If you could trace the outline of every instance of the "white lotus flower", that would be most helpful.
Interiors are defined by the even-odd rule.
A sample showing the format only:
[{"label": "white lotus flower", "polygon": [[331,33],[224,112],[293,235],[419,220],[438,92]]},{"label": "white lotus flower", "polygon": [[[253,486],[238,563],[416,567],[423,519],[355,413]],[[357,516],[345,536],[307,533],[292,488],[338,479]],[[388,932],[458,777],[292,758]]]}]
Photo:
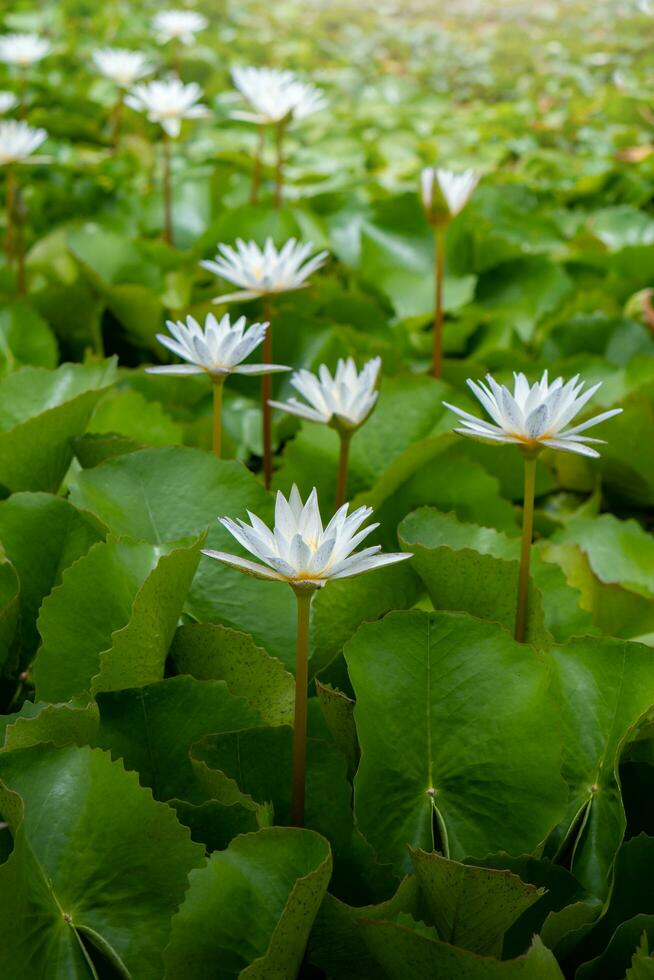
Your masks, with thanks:
[{"label": "white lotus flower", "polygon": [[157,13],[153,19],[153,26],[161,42],[166,43],[171,40],[176,39],[187,45],[192,44],[196,34],[208,27],[208,20],[200,13],[189,10],[169,10]]},{"label": "white lotus flower", "polygon": [[0,123],[0,165],[4,165],[22,162],[32,154],[47,139],[47,132],[42,129],[36,129],[21,121],[5,120]]},{"label": "white lotus flower", "polygon": [[22,67],[27,67],[43,59],[51,50],[50,42],[36,34],[28,33],[11,33],[0,36],[0,61]]},{"label": "white lotus flower", "polygon": [[371,546],[353,554],[354,550],[379,524],[372,524],[360,531],[361,526],[372,514],[372,508],[361,507],[348,516],[348,503],[342,506],[323,530],[315,487],[304,505],[297,488],[294,484],[288,500],[278,491],[276,500],[274,529],[270,530],[260,519],[248,511],[251,524],[224,517],[219,520],[242,546],[263,564],[220,551],[204,550],[204,554],[258,578],[284,581],[297,588],[320,588],[330,580],[344,578],[410,558],[410,553],[395,553],[379,554],[382,545]]},{"label": "white lotus flower", "polygon": [[7,113],[17,106],[18,102],[17,98],[12,92],[6,91],[0,91],[0,115]]},{"label": "white lotus flower", "polygon": [[264,125],[275,124],[287,119],[303,119],[324,108],[327,103],[321,91],[312,84],[302,82],[293,72],[267,68],[237,67],[232,70],[232,78],[236,87],[251,105],[254,112],[235,111],[231,113],[233,118]]},{"label": "white lotus flower", "polygon": [[150,73],[154,70],[145,55],[140,52],[119,48],[106,48],[93,51],[93,60],[98,71],[121,88],[129,88],[139,79]]},{"label": "white lotus flower", "polygon": [[311,421],[322,422],[335,428],[351,431],[360,427],[370,415],[378,399],[376,386],[382,359],[377,357],[367,362],[359,374],[353,359],[339,360],[333,377],[324,364],[320,366],[317,376],[304,368],[292,374],[291,384],[305,398],[309,405],[304,404],[292,396],[287,402],[269,401],[270,405]]},{"label": "white lotus flower", "polygon": [[459,175],[445,169],[427,167],[421,171],[421,193],[423,206],[430,220],[435,221],[449,221],[461,212],[469,200],[480,180],[480,175],[470,169]]},{"label": "white lotus flower", "polygon": [[185,322],[166,321],[172,337],[157,333],[157,338],[161,344],[188,363],[184,364],[165,365],[146,368],[146,372],[154,374],[196,374],[206,372],[212,375],[226,375],[231,373],[253,375],[291,370],[288,366],[267,364],[241,364],[263,341],[269,324],[256,322],[246,329],[246,320],[243,315],[232,324],[227,313],[219,321],[211,312],[206,318],[204,328],[192,317],[188,316]]},{"label": "white lotus flower", "polygon": [[589,457],[598,457],[599,453],[585,443],[604,443],[604,441],[581,435],[587,429],[620,413],[622,408],[608,410],[572,428],[566,428],[602,384],[597,383],[582,393],[585,382],[579,382],[579,374],[566,383],[559,376],[550,384],[546,370],[540,381],[530,386],[524,374],[514,374],[514,389],[513,393],[504,385],[500,385],[488,374],[486,384],[468,379],[468,385],[491,417],[494,423],[480,419],[449,403],[443,403],[462,419],[464,428],[454,429],[461,434],[506,443],[515,443],[534,451],[544,447],[568,451]]},{"label": "white lotus flower", "polygon": [[205,117],[208,113],[207,107],[198,103],[198,99],[202,97],[202,89],[195,83],[185,84],[178,79],[174,78],[164,81],[153,81],[135,86],[125,100],[126,104],[138,111],[146,112],[149,121],[160,124],[170,137],[176,138],[181,133],[181,120]]},{"label": "white lotus flower", "polygon": [[200,263],[202,267],[241,288],[238,292],[222,295],[213,299],[214,303],[251,299],[271,294],[297,290],[306,286],[308,277],[324,264],[328,253],[323,251],[309,259],[313,247],[312,243],[299,244],[293,237],[278,251],[272,239],[268,237],[262,250],[255,241],[244,242],[241,238],[236,240],[236,248],[223,244],[218,245],[219,254],[212,260],[205,260]]}]

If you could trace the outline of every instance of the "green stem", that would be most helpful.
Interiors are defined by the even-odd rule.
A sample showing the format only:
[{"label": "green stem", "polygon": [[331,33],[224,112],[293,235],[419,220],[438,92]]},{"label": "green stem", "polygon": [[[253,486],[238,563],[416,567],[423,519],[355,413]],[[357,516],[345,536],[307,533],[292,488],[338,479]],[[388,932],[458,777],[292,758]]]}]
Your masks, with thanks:
[{"label": "green stem", "polygon": [[164,238],[167,244],[173,246],[172,192],[171,173],[171,152],[170,137],[164,128],[163,133],[163,184],[164,206]]},{"label": "green stem", "polygon": [[282,203],[283,189],[284,145],[285,121],[282,121],[277,124],[276,131],[276,147],[277,153],[276,158],[275,181],[275,207],[280,208]]},{"label": "green stem", "polygon": [[27,77],[27,69],[22,66],[19,70],[19,79],[18,83],[19,93],[19,116],[21,120],[25,120],[27,113],[26,85]]},{"label": "green stem", "polygon": [[291,824],[296,827],[304,827],[306,768],[306,748],[308,693],[308,664],[310,607],[313,591],[298,590],[296,591],[297,607],[296,667],[295,688],[295,705],[293,739],[293,767],[291,805]]},{"label": "green stem", "polygon": [[5,249],[6,261],[8,266],[13,265],[14,251],[14,223],[16,182],[14,166],[10,164],[6,169],[6,228]]},{"label": "green stem", "polygon": [[120,137],[121,131],[124,100],[124,94],[122,89],[119,89],[118,98],[112,114],[112,126],[111,145],[112,153],[116,153],[120,142]]},{"label": "green stem", "polygon": [[435,234],[435,306],[433,348],[433,360],[432,371],[434,378],[440,379],[442,375],[442,350],[443,342],[442,338],[443,326],[443,280],[445,261],[444,243],[445,239],[445,230],[443,226],[436,225],[434,230]]},{"label": "green stem", "polygon": [[525,455],[524,488],[523,519],[521,551],[515,629],[515,639],[519,642],[525,642],[527,621],[527,604],[529,583],[530,561],[533,531],[536,463],[536,455]]},{"label": "green stem", "polygon": [[335,505],[337,511],[346,501],[348,470],[349,452],[351,433],[339,433],[340,439],[340,445],[339,464]]},{"label": "green stem", "polygon": [[[272,447],[272,410],[269,402],[272,396],[272,375],[268,372],[262,375],[261,384],[262,427],[264,484],[266,489],[270,489],[273,470]],[[264,297],[264,307],[263,318],[268,324],[263,344],[263,363],[267,365],[272,363],[273,351],[271,309],[269,297]]]},{"label": "green stem", "polygon": [[250,198],[250,205],[255,206],[258,202],[258,197],[261,180],[262,166],[265,137],[265,126],[259,126],[257,142],[255,153]]},{"label": "green stem", "polygon": [[222,414],[222,400],[225,375],[215,375],[212,377],[213,387],[213,451],[217,458],[221,458],[222,428],[221,418]]}]

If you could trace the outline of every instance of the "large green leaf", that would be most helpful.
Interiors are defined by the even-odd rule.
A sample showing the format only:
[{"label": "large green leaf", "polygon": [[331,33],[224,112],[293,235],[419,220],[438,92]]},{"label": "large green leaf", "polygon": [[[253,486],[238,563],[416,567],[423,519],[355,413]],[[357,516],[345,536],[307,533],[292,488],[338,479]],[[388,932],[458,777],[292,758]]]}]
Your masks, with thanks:
[{"label": "large green leaf", "polygon": [[460,980],[511,980],[518,977],[527,980],[563,980],[563,975],[554,956],[537,937],[525,955],[513,960],[502,961],[475,954],[444,943],[416,928],[409,917],[396,923],[362,920],[361,927],[367,946],[384,971],[384,980],[420,980],[425,977],[455,977]]},{"label": "large green leaf", "polygon": [[15,848],[0,870],[0,973],[18,980],[91,980],[97,976],[85,949],[95,947],[113,966],[115,976],[160,979],[163,970],[162,951],[169,937],[171,918],[184,898],[189,872],[203,864],[203,849],[192,842],[169,808],[152,800],[151,794],[138,786],[136,777],[101,751],[78,747],[59,748],[37,746],[0,755],[0,777],[7,788],[0,791],[0,811],[10,826]]},{"label": "large green leaf", "polygon": [[270,725],[293,724],[295,687],[293,677],[285,670],[281,662],[269,656],[262,647],[256,645],[250,636],[219,625],[207,624],[194,624],[181,627],[176,634],[170,654],[179,673],[188,674],[199,680],[214,680],[225,681],[231,693],[244,698],[257,710],[265,723]]},{"label": "large green leaf", "polygon": [[38,623],[42,641],[34,666],[34,679],[38,698],[46,700],[65,700],[80,693],[116,689],[153,682],[163,677],[165,660],[187,592],[197,567],[202,539],[188,545],[159,547],[125,538],[111,538],[106,542],[100,542],[64,573],[61,583],[43,603]]},{"label": "large green leaf", "polygon": [[87,552],[89,548],[103,536],[101,528],[90,516],[79,511],[64,498],[42,493],[17,493],[0,503],[0,540],[18,575],[20,582],[20,644],[23,661],[30,658],[39,643],[36,622],[42,601],[60,581],[65,569]]},{"label": "large green leaf", "polygon": [[173,921],[171,940],[165,954],[166,976],[172,980],[183,977],[189,980],[226,980],[235,976],[247,980],[286,980],[297,976],[313,922],[327,889],[331,872],[331,857],[328,843],[312,831],[289,828],[270,828],[236,838],[224,851],[212,855],[205,868],[191,874],[190,887],[183,905]]},{"label": "large green leaf", "polygon": [[546,665],[530,648],[515,643],[502,628],[462,614],[410,612],[391,613],[380,623],[363,626],[344,650],[356,697],[355,718],[363,757],[355,781],[355,810],[360,828],[383,860],[392,862],[399,870],[408,868],[406,844],[429,850],[437,847],[454,860],[504,849],[513,854],[537,849],[565,810],[565,787],[559,772],[561,747],[556,708],[549,695]]},{"label": "large green leaf", "polygon": [[518,877],[510,872],[465,865],[418,849],[409,851],[424,897],[429,916],[437,931],[439,938],[451,944],[481,954],[500,957],[504,935],[522,913],[538,900],[542,892],[533,886],[522,882]]},{"label": "large green leaf", "polygon": [[[464,610],[480,618],[497,621],[512,632],[515,620],[520,548],[519,541],[491,528],[462,523],[452,514],[443,514],[428,508],[423,508],[407,516],[400,526],[398,533],[403,547],[414,554],[412,565],[424,580],[435,608]],[[536,645],[545,646],[551,643],[551,634],[560,640],[592,630],[592,619],[580,606],[580,595],[568,586],[563,571],[554,564],[543,561],[538,550],[534,547],[531,569],[531,586],[528,601],[528,640]]]},{"label": "large green leaf", "polygon": [[39,314],[24,302],[18,302],[0,309],[0,374],[7,374],[24,365],[32,365],[47,368],[55,368],[57,361],[57,343],[47,323]]},{"label": "large green leaf", "polygon": [[239,730],[261,723],[259,715],[244,699],[231,694],[224,681],[200,680],[184,675],[134,689],[98,693],[97,699],[100,712],[100,724],[97,740],[98,745],[111,751],[113,757],[122,757],[127,768],[137,770],[143,785],[151,787],[155,797],[163,801],[178,799],[198,804],[204,802],[207,796],[199,785],[193,770],[189,753],[192,745],[209,734]]},{"label": "large green leaf", "polygon": [[626,589],[654,599],[654,536],[648,533],[635,520],[621,521],[611,514],[603,514],[597,517],[576,518],[569,522],[556,539],[575,542],[588,557],[592,571],[601,582],[619,585]]},{"label": "large green leaf", "polygon": [[609,870],[624,833],[625,819],[617,773],[620,754],[632,728],[654,704],[654,676],[652,672],[652,650],[642,645],[605,638],[571,640],[567,645],[553,648],[549,653],[553,676],[553,692],[561,709],[564,732],[563,774],[570,788],[567,814],[554,839],[558,849],[569,853],[573,874],[593,893],[605,896],[609,887]]},{"label": "large green leaf", "polygon": [[72,439],[83,432],[102,391],[114,379],[115,369],[112,361],[93,366],[66,364],[53,371],[38,367],[25,367],[0,381],[0,483],[12,491],[29,490],[57,491],[73,457]]}]

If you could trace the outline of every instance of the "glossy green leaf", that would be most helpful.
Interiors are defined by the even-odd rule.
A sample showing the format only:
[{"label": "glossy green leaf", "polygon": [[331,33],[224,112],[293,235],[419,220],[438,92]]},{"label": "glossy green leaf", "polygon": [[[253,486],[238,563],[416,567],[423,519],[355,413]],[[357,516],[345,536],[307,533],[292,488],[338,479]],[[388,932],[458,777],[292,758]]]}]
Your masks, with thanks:
[{"label": "glossy green leaf", "polygon": [[563,773],[570,790],[566,817],[555,838],[560,851],[565,850],[570,856],[573,874],[593,893],[605,896],[610,884],[609,871],[625,830],[625,819],[617,772],[620,754],[632,728],[654,703],[654,678],[651,671],[652,651],[646,646],[605,638],[588,638],[569,641],[568,645],[554,648],[549,653],[553,674],[553,692],[560,707],[564,729]]},{"label": "glossy green leaf", "polygon": [[269,656],[262,647],[256,645],[250,636],[222,626],[209,624],[195,624],[181,627],[177,632],[171,650],[171,656],[179,674],[188,674],[199,680],[225,681],[230,692],[247,700],[258,712],[262,720],[269,725],[293,724],[295,687],[293,678],[278,660]]},{"label": "glossy green leaf", "polygon": [[173,921],[170,945],[166,951],[166,977],[205,980],[210,977],[220,980],[238,976],[245,980],[283,980],[297,975],[314,918],[326,892],[331,872],[331,857],[328,843],[312,831],[289,828],[271,828],[236,838],[225,851],[213,854],[205,868],[191,874],[189,890],[183,905]]},{"label": "glossy green leaf", "polygon": [[64,570],[84,555],[103,535],[100,525],[88,515],[78,510],[63,498],[43,493],[17,493],[0,503],[0,540],[17,573],[20,583],[20,651],[22,661],[28,660],[36,649],[39,641],[36,625],[39,609],[44,599],[60,582]]},{"label": "glossy green leaf", "polygon": [[510,872],[465,865],[433,853],[411,848],[410,854],[420,885],[431,922],[435,925],[439,937],[450,944],[480,954],[501,956],[504,935],[522,913],[535,903],[542,893],[531,885],[523,883],[518,877]]},{"label": "glossy green leaf", "polygon": [[84,947],[97,946],[122,977],[161,978],[163,969],[162,952],[170,933],[170,920],[185,896],[190,871],[203,865],[203,848],[193,843],[170,809],[152,800],[150,792],[139,788],[136,777],[101,751],[76,747],[60,748],[38,746],[0,755],[0,777],[4,784],[0,798],[2,817],[9,822],[14,840],[14,851],[0,869],[0,967],[4,976],[26,979],[79,980],[96,977]]},{"label": "glossy green leaf", "polygon": [[546,665],[530,647],[517,644],[499,627],[460,614],[411,612],[390,613],[381,623],[363,626],[344,651],[357,699],[355,717],[362,755],[355,783],[355,809],[359,826],[382,860],[391,861],[398,870],[408,869],[407,843],[430,851],[435,847],[454,859],[504,850],[514,854],[537,849],[565,810],[565,787],[559,773],[560,757],[557,710],[549,695]]},{"label": "glossy green leaf", "polygon": [[[163,677],[164,663],[186,595],[199,561],[201,539],[192,544],[162,548],[131,540],[110,538],[107,542],[99,542],[81,559],[64,573],[61,583],[43,604],[38,622],[42,642],[34,666],[34,679],[38,698],[48,700],[66,700],[74,695],[150,683]],[[105,601],[98,603],[98,595],[102,595]]]},{"label": "glossy green leaf", "polygon": [[83,432],[103,389],[113,380],[115,369],[111,361],[97,366],[63,365],[54,371],[38,367],[25,367],[0,381],[0,483],[12,491],[27,490],[57,492],[73,456],[71,439]]},{"label": "glossy green leaf", "polygon": [[142,784],[151,787],[156,798],[163,801],[178,799],[198,804],[204,802],[207,796],[199,785],[191,764],[190,747],[207,735],[219,732],[230,732],[260,724],[260,716],[244,699],[231,694],[224,681],[200,680],[184,675],[134,689],[98,693],[97,700],[100,711],[100,724],[97,740],[99,746],[110,750],[114,758],[122,758],[127,769],[137,770]]}]

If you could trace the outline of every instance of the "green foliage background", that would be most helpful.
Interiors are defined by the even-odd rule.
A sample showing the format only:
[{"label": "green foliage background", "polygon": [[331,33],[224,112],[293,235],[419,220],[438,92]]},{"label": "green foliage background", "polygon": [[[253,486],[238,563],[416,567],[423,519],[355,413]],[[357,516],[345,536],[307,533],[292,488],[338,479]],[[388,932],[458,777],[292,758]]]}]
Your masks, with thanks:
[{"label": "green foliage background", "polygon": [[[47,161],[20,171],[29,291],[17,298],[14,270],[0,265],[0,966],[6,980],[162,980],[424,979],[643,980],[654,975],[654,819],[654,536],[654,227],[654,10],[618,2],[299,3],[199,2],[211,25],[183,55],[182,78],[201,84],[211,118],[186,124],[174,153],[175,249],[162,244],[161,154],[156,128],[127,111],[120,152],[109,152],[113,87],[91,71],[91,52],[102,43],[144,49],[165,73],[169,56],[149,29],[156,4],[67,0],[36,6],[20,0],[2,11],[6,29],[44,31],[55,49],[28,77],[29,123],[48,129]],[[211,392],[207,378],[147,376],[142,367],[167,357],[155,338],[165,319],[208,313],[218,285],[198,264],[221,242],[269,236],[279,244],[292,235],[330,250],[330,261],[306,288],[274,303],[275,361],[313,369],[340,356],[384,357],[379,407],[352,442],[350,494],[375,508],[380,544],[413,552],[412,561],[321,590],[312,607],[306,830],[289,828],[295,613],[291,589],[242,576],[201,556],[201,547],[232,549],[217,516],[272,518],[273,499],[261,485],[258,389],[248,378],[231,378],[225,390],[225,460],[211,456]],[[593,405],[625,411],[597,430],[607,443],[598,462],[546,451],[539,459],[528,644],[512,640],[521,517],[522,463],[514,449],[460,440],[442,398],[472,409],[465,378],[524,370],[533,381],[544,371],[603,382]],[[228,73],[238,63],[293,68],[325,90],[330,107],[289,131],[284,205],[272,207],[273,147],[267,147],[260,204],[248,204],[256,133],[229,116],[238,103]],[[416,195],[419,170],[429,164],[483,170],[481,186],[448,233],[444,380],[428,378],[433,310],[433,240]],[[277,413],[275,489],[317,486],[325,515],[335,491],[337,434]],[[288,376],[279,375],[274,394],[290,395]],[[16,78],[4,67],[0,88],[15,88]],[[232,308],[256,319],[257,303]]]}]

